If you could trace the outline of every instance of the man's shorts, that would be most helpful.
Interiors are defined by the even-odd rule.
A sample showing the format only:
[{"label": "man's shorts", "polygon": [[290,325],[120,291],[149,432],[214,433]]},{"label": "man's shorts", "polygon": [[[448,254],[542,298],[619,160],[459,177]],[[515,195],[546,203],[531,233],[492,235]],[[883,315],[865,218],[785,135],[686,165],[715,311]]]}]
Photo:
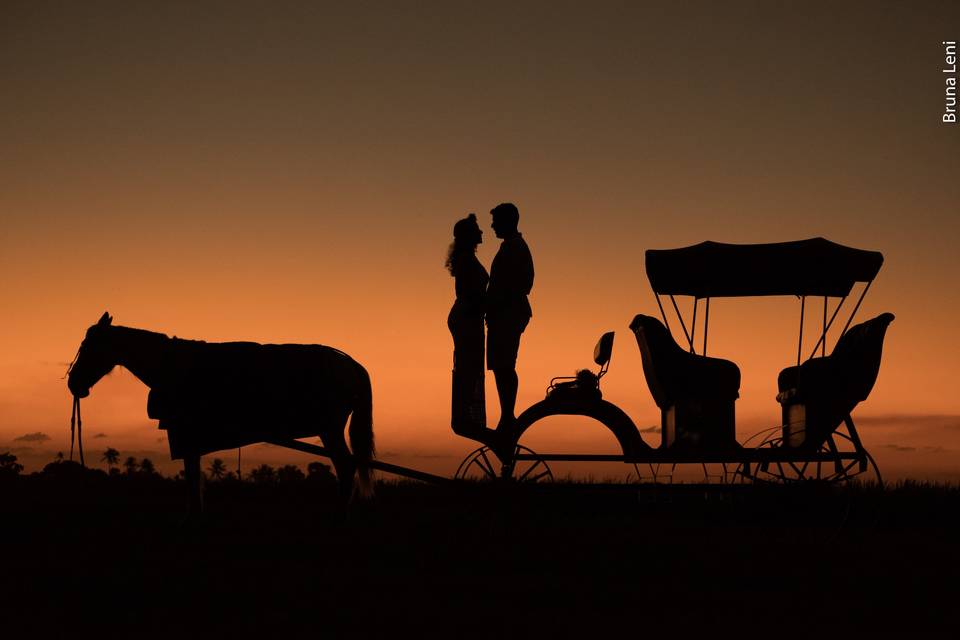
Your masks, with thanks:
[{"label": "man's shorts", "polygon": [[520,319],[500,320],[494,323],[488,323],[487,332],[487,366],[488,370],[507,369],[515,369],[519,348],[521,336],[529,321],[529,317]]}]

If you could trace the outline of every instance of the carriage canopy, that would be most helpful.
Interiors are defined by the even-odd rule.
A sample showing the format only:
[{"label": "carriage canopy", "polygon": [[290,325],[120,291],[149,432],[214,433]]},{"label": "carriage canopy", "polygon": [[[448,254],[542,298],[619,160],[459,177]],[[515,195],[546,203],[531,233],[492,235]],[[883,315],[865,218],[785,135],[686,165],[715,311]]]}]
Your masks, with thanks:
[{"label": "carriage canopy", "polygon": [[870,282],[875,278],[884,261],[880,252],[850,248],[819,237],[800,241],[763,244],[728,244],[709,241],[683,248],[646,251],[646,271],[654,293],[666,295],[689,295],[697,298],[788,295],[846,297],[856,282]]}]

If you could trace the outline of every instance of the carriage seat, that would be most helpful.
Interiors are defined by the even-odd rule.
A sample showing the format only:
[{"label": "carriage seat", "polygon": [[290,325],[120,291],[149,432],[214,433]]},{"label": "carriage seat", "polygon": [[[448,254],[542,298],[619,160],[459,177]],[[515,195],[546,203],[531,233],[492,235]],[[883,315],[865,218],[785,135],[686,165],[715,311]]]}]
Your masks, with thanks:
[{"label": "carriage seat", "polygon": [[740,371],[736,364],[727,360],[689,353],[677,344],[668,329],[656,318],[638,314],[629,325],[635,334],[641,354],[643,368],[649,389],[657,405],[661,410],[663,447],[726,448],[737,446],[735,435],[735,401],[739,397]]},{"label": "carriage seat", "polygon": [[894,318],[892,313],[883,313],[872,319],[851,327],[838,341],[830,355],[818,358],[812,358],[801,364],[783,369],[778,376],[778,400],[783,409],[784,442],[792,446],[819,447],[830,433],[849,415],[859,402],[866,400],[874,385],[878,375],[884,338],[887,328]]},{"label": "carriage seat", "polygon": [[615,332],[606,332],[600,338],[595,346],[593,358],[595,363],[601,367],[597,374],[587,369],[578,370],[575,376],[569,376],[555,377],[551,380],[547,390],[547,398],[560,400],[598,401],[603,397],[600,388],[600,380],[608,371],[612,354]]}]

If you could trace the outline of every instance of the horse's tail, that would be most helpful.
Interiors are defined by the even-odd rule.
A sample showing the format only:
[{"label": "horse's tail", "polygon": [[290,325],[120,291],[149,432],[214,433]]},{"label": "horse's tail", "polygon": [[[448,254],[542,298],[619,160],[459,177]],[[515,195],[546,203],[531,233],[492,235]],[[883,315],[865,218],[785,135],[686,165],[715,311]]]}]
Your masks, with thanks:
[{"label": "horse's tail", "polygon": [[349,429],[350,444],[356,465],[359,479],[359,489],[361,497],[369,497],[373,494],[372,470],[369,464],[375,453],[372,413],[372,389],[369,375],[365,369],[358,363],[357,389],[354,397],[354,401]]}]

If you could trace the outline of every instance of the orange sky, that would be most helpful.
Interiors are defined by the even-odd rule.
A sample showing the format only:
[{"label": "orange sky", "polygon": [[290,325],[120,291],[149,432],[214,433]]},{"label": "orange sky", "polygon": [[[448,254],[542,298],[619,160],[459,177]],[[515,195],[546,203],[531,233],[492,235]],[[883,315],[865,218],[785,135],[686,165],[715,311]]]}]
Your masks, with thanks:
[{"label": "orange sky", "polygon": [[[939,122],[944,108],[943,40],[960,35],[957,3],[918,2],[908,5],[801,3],[791,9],[759,3],[651,3],[432,4],[344,7],[306,3],[207,3],[131,8],[131,3],[4,3],[0,13],[0,72],[5,89],[0,109],[0,446],[36,466],[68,447],[69,396],[62,375],[85,330],[107,308],[119,323],[197,339],[325,343],[346,350],[368,367],[374,380],[376,429],[383,458],[449,473],[472,445],[448,430],[451,342],[444,323],[454,288],[442,265],[453,222],[473,210],[487,229],[479,257],[488,266],[497,246],[485,213],[500,201],[515,201],[537,266],[533,319],[520,350],[520,408],[539,400],[548,379],[586,365],[600,332],[619,331],[605,393],[643,428],[659,422],[627,324],[636,312],[657,315],[642,263],[644,249],[683,246],[701,241],[770,242],[817,236],[884,253],[886,262],[858,317],[894,312],[877,386],[857,412],[864,440],[883,465],[901,475],[960,479],[960,407],[954,374],[960,350],[956,332],[960,129]],[[737,361],[743,373],[737,428],[740,439],[779,420],[775,374],[795,359],[798,301],[787,298],[713,301],[709,353]],[[84,406],[88,451],[111,447],[163,461],[167,448],[145,410],[146,389],[124,371],[98,384]],[[559,419],[532,430],[529,441],[540,449],[612,451],[613,438],[594,424]],[[496,392],[488,380],[488,413],[496,420]],[[278,452],[254,448],[250,455],[277,460]],[[21,439],[40,431],[50,440]]]}]

